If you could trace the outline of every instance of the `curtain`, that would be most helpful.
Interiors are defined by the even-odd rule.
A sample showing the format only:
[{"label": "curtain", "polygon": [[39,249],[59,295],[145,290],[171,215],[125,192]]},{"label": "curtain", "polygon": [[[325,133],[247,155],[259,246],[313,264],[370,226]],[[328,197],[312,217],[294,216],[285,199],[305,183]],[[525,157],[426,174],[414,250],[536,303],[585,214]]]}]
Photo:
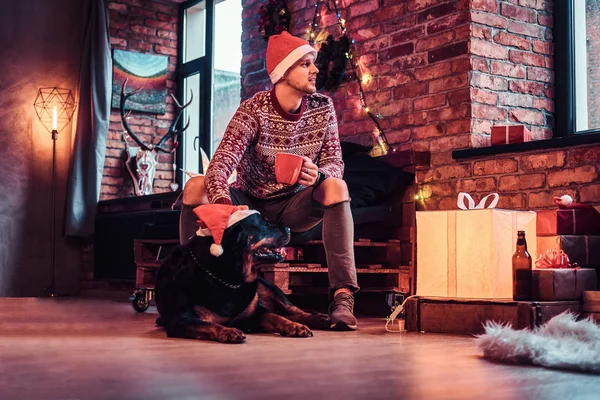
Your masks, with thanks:
[{"label": "curtain", "polygon": [[106,149],[106,143],[110,119],[112,59],[110,50],[108,0],[90,0],[90,6],[87,12],[87,25],[83,45],[78,94],[77,123],[75,132],[68,184],[65,214],[65,227],[64,234],[68,236],[85,237],[91,235],[94,230],[94,220],[100,193]]}]

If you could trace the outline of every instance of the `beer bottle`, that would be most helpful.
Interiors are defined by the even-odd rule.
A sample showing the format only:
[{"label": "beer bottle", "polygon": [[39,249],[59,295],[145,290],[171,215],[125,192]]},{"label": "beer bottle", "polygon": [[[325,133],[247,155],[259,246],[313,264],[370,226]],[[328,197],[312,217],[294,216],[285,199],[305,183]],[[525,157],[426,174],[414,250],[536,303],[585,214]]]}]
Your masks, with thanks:
[{"label": "beer bottle", "polygon": [[532,261],[531,257],[527,251],[527,245],[525,237],[525,231],[518,231],[516,250],[512,258],[513,284],[513,300],[523,301],[523,300],[532,300]]}]

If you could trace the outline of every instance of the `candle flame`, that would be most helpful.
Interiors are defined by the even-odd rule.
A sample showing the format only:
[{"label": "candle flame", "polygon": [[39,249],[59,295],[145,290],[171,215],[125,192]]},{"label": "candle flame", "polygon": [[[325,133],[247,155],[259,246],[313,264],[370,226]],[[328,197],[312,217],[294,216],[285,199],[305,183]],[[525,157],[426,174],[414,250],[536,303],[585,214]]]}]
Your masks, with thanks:
[{"label": "candle flame", "polygon": [[57,108],[55,105],[53,109],[52,120],[52,130],[57,130]]}]

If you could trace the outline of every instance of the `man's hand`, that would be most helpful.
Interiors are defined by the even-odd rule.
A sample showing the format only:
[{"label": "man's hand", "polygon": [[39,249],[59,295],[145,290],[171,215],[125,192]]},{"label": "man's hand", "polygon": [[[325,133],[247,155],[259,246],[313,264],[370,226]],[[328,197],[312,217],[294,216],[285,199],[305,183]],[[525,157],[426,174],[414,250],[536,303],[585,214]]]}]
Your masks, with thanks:
[{"label": "man's hand", "polygon": [[302,167],[300,175],[297,183],[301,184],[305,186],[312,186],[316,183],[318,176],[318,166],[312,162],[310,158],[303,156],[304,161]]}]

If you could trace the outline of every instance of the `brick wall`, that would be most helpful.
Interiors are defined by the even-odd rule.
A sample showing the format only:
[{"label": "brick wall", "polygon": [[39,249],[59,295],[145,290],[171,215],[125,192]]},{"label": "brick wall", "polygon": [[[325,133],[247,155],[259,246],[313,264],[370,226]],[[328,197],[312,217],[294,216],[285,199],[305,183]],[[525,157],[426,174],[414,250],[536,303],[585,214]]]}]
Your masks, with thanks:
[{"label": "brick wall", "polygon": [[[529,126],[534,139],[550,138],[553,133],[554,93],[552,26],[552,2],[543,0],[474,0],[472,4],[471,73],[472,146],[488,146],[491,126],[502,123],[521,123]],[[451,160],[452,147],[438,152],[432,150],[432,168],[417,172],[417,180],[426,199],[419,204],[424,209],[455,209],[457,192],[464,191],[472,193],[476,200],[488,192],[499,192],[501,196],[499,207],[517,209],[536,209],[553,207],[552,196],[570,194],[575,200],[600,205],[600,188],[597,165],[600,160],[600,145],[574,147],[558,150],[544,150],[468,159]]]},{"label": "brick wall", "polygon": [[[175,72],[177,60],[177,29],[179,0],[112,0],[108,5],[110,12],[110,41],[113,49],[120,49],[151,54],[169,55],[167,81],[167,89],[171,94],[176,91]],[[132,182],[124,165],[124,155],[125,145],[121,137],[122,128],[120,115],[118,109],[113,109],[111,114],[103,179],[101,189],[101,200],[135,195]],[[129,123],[134,133],[145,143],[156,143],[167,131],[173,119],[173,100],[167,95],[167,112],[163,115],[136,112],[132,112]],[[173,160],[172,154],[159,154],[154,186],[154,193],[170,191],[169,184],[173,178],[172,164]],[[173,142],[169,140],[168,147]],[[135,145],[132,141],[129,145]]]},{"label": "brick wall", "polygon": [[[539,193],[557,193],[569,189],[586,201],[598,179],[594,164],[596,147],[564,150],[564,158],[556,167],[552,161],[544,172],[526,167],[528,157],[553,159],[557,152],[537,152],[506,157],[493,157],[478,161],[453,161],[451,150],[488,144],[491,125],[499,123],[525,123],[536,139],[550,137],[554,110],[553,89],[552,2],[545,0],[410,0],[402,2],[391,0],[345,0],[340,3],[361,72],[373,77],[364,87],[369,108],[383,116],[380,122],[390,142],[398,147],[432,151],[432,168],[418,172],[418,180],[430,197],[427,208],[449,207],[458,190],[488,191],[497,190],[506,193],[512,206],[523,208],[550,205]],[[111,2],[111,42],[115,48],[170,55],[168,89],[175,90],[177,2],[156,0],[120,0]],[[266,42],[257,31],[259,0],[244,0],[243,23],[242,98],[248,98],[257,91],[270,88],[264,62]],[[334,98],[343,140],[369,144],[372,140],[373,125],[360,106],[357,82],[348,79],[327,94]],[[120,117],[113,109],[101,198],[123,197],[133,194],[133,187],[123,166]],[[162,135],[170,124],[173,109],[171,103],[165,115],[133,113],[130,125],[147,141],[153,134]],[[292,22],[291,33],[304,37],[314,12],[314,0],[288,1]],[[564,168],[592,168],[586,177],[558,186],[550,177],[554,167],[559,173]],[[172,176],[170,155],[160,155],[155,192],[167,191]],[[325,32],[338,33],[333,12],[324,12],[319,21]],[[591,189],[577,188],[582,179],[592,183]],[[581,151],[590,153],[585,157],[580,156]]]},{"label": "brick wall", "polygon": [[[432,151],[432,168],[417,171],[418,186],[427,197],[420,205],[420,209],[455,209],[458,191],[472,192],[477,201],[483,194],[494,191],[501,192],[500,207],[522,209],[552,207],[551,196],[568,193],[580,201],[600,206],[599,145],[580,146],[556,150],[544,150],[459,160],[451,159],[452,150],[488,144],[491,125],[498,123],[525,123],[537,139],[551,137],[554,108],[553,90],[552,3],[548,0],[340,0],[342,16],[347,20],[348,35],[355,40],[354,47],[362,72],[374,76],[364,87],[369,108],[383,116],[380,122],[390,142],[397,147]],[[111,40],[114,47],[170,55],[168,88],[174,90],[177,1],[120,0],[111,2]],[[242,98],[246,99],[258,91],[270,88],[264,62],[266,43],[257,30],[259,6],[267,0],[243,0],[243,21]],[[348,79],[327,94],[334,98],[342,140],[370,144],[374,125],[359,106],[358,84]],[[120,158],[124,148],[120,136],[121,126],[118,114],[113,111],[102,190],[102,198],[123,197],[134,193]],[[293,34],[304,37],[314,12],[314,0],[288,0]],[[134,113],[130,124],[147,139],[153,134],[164,132],[172,117],[170,104],[169,113],[164,116]],[[171,176],[171,158],[162,156],[155,187],[156,192],[165,191]],[[334,13],[325,12],[319,22],[327,31],[338,35]]]},{"label": "brick wall", "polygon": [[578,201],[600,205],[600,187],[597,166],[600,162],[600,146],[581,146],[562,150],[542,151],[495,156],[441,165],[434,165],[433,169],[419,172],[419,183],[426,198],[420,206],[424,209],[456,209],[456,194],[461,191],[470,192],[477,201],[484,194],[491,192],[499,192],[501,197],[498,207],[513,209],[536,209],[553,207],[552,196],[568,194]]},{"label": "brick wall", "polygon": [[[169,56],[167,82],[167,90],[174,93],[176,89],[175,70],[177,59],[177,38],[178,4],[185,0],[160,1],[156,0],[113,0],[108,3],[110,14],[110,40],[112,48],[145,53],[165,55]],[[122,128],[119,109],[112,109],[111,113],[100,200],[135,196],[132,182],[125,167],[124,158],[125,145],[121,137]],[[173,118],[173,110],[172,99],[168,96],[167,114],[160,115],[132,111],[129,123],[133,131],[146,143],[156,143],[161,135],[165,133]],[[112,289],[124,289],[117,284],[94,280],[94,268],[93,243],[89,242],[82,243],[81,252],[82,267],[80,283],[80,289],[86,291]],[[174,157],[170,154],[160,154],[155,178],[154,193],[169,192],[169,184],[173,178],[172,163]],[[172,141],[168,141],[167,146],[171,146]]]},{"label": "brick wall", "polygon": [[[266,47],[266,41],[263,39],[258,30],[258,22],[260,18],[259,7],[263,4],[263,0],[242,0],[243,9],[242,14],[242,31],[241,92],[242,101],[250,97],[255,93],[262,90],[267,90],[270,86],[270,82],[266,73],[265,59]],[[291,13],[300,2],[293,2],[287,1],[288,9]],[[305,0],[301,2],[305,4]]]},{"label": "brick wall", "polygon": [[[549,206],[548,195],[569,190],[583,201],[599,202],[592,195],[598,180],[593,162],[597,161],[597,146],[568,149],[560,153],[545,151],[476,160],[455,161],[450,157],[453,149],[488,145],[491,126],[500,123],[524,123],[530,128],[535,139],[551,137],[554,109],[553,90],[552,2],[547,0],[345,0],[340,3],[361,72],[374,76],[364,87],[369,108],[383,116],[380,122],[390,142],[398,147],[432,151],[432,168],[418,172],[418,181],[430,197],[424,206],[428,208],[446,208],[452,204],[458,190],[482,192],[497,190],[506,194],[503,201],[520,208]],[[175,90],[174,76],[177,43],[176,30],[178,1],[119,0],[109,3],[111,15],[111,42],[115,48],[169,55],[168,90]],[[248,98],[257,91],[271,88],[263,63],[267,43],[257,31],[259,0],[243,0],[243,22],[242,99]],[[343,140],[370,144],[374,126],[360,106],[357,82],[348,79],[327,94],[334,98]],[[118,112],[113,109],[102,188],[102,199],[133,195],[133,188],[121,159],[124,148]],[[173,108],[169,102],[167,115],[132,113],[131,127],[146,140],[165,132],[171,121]],[[288,1],[292,22],[291,33],[304,37],[314,12],[314,0]],[[154,192],[168,191],[168,183],[172,180],[171,155],[160,155]],[[567,179],[561,187],[548,175],[566,168],[578,175],[585,168],[591,169],[584,178]],[[333,12],[324,12],[319,21],[325,32],[339,34]],[[541,172],[527,167],[529,157],[549,160],[548,168]],[[579,188],[587,180],[592,186]],[[556,156],[562,160],[554,165]]]},{"label": "brick wall", "polygon": [[[501,192],[500,207],[524,209],[552,207],[551,196],[569,193],[577,200],[600,205],[600,188],[597,165],[600,160],[600,146],[582,146],[561,150],[548,150],[454,161],[450,154],[456,149],[489,145],[491,125],[505,123],[522,123],[529,127],[535,139],[551,138],[554,109],[552,23],[552,0],[410,0],[401,2],[389,0],[344,0],[341,14],[347,21],[348,34],[354,41],[362,72],[371,74],[374,78],[364,86],[369,107],[384,117],[380,121],[390,142],[397,147],[432,151],[432,168],[417,171],[418,184],[427,198],[419,206],[424,209],[456,209],[456,196],[459,191],[472,192],[477,200],[483,194],[494,191]],[[258,35],[256,11],[262,2],[258,0],[244,1],[243,63],[242,70],[243,98],[270,87],[264,69],[265,41]],[[370,143],[373,125],[359,105],[358,85],[351,80],[326,93],[334,99],[343,141]],[[288,3],[292,16],[291,33],[304,38],[313,14],[315,1],[301,0]],[[328,32],[337,33],[334,14],[326,12],[319,22]]]},{"label": "brick wall", "polygon": [[[391,0],[347,0],[340,2],[349,37],[355,41],[354,52],[362,74],[373,76],[364,86],[368,106],[374,114],[382,114],[380,123],[389,141],[397,146],[423,149],[448,147],[450,144],[463,147],[469,145],[470,117],[468,73],[470,68],[468,55],[469,19],[468,1],[450,1],[414,0],[402,2]],[[247,98],[257,91],[270,87],[264,65],[265,42],[258,33],[256,11],[262,2],[258,0],[244,1],[244,17],[242,79],[242,97]],[[348,79],[333,90],[325,93],[333,98],[338,117],[342,140],[371,144],[374,125],[361,107],[358,84],[353,79]],[[292,18],[291,33],[304,38],[314,15],[314,0],[287,2]],[[318,21],[325,31],[316,40],[324,40],[327,32],[339,36],[335,15],[325,11]]]},{"label": "brick wall", "polygon": [[472,20],[471,59],[473,68],[471,80],[472,91],[471,95],[473,114],[473,142],[475,146],[489,145],[489,136],[492,125],[508,122],[526,124],[530,129],[534,139],[544,139],[552,136],[551,128],[554,114],[552,26],[553,20],[551,3],[544,0],[513,0],[509,1],[477,0],[472,3],[471,16]]}]

